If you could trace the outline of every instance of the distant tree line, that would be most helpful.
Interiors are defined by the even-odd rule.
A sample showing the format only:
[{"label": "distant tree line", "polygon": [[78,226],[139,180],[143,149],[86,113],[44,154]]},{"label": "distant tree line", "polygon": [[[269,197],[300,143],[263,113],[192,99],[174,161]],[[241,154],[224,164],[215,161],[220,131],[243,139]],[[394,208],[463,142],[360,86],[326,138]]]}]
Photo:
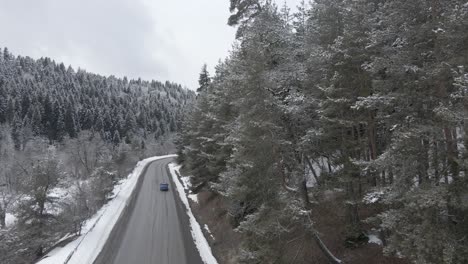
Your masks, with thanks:
[{"label": "distant tree line", "polygon": [[168,82],[164,82],[120,79],[113,77],[105,77],[80,70],[76,71],[72,68],[46,58],[35,60],[29,57],[13,56],[5,47],[0,53],[0,124],[9,123],[13,129],[12,134],[16,149],[24,148],[28,136],[44,136],[52,142],[60,142],[66,137],[74,138],[83,130],[93,131],[100,134],[106,141],[118,144],[122,141],[130,142],[136,137],[145,137],[149,134],[153,134],[157,138],[167,133],[173,132],[178,129],[183,108],[196,95],[177,84]]},{"label": "distant tree line", "polygon": [[[468,263],[468,69],[468,6],[465,0],[442,1],[438,0],[317,0],[310,4],[302,3],[294,13],[286,7],[279,8],[269,1],[231,0],[229,24],[238,26],[237,39],[230,56],[217,66],[214,76],[209,80],[205,66],[200,77],[200,93],[194,108],[187,117],[178,140],[179,159],[192,174],[193,192],[208,189],[225,197],[230,203],[229,214],[233,219],[233,226],[244,237],[239,263],[290,263],[291,257],[283,254],[287,243],[284,238],[301,228],[305,237],[315,239],[331,263],[343,262],[326,247],[314,225],[316,198],[320,194],[343,190],[345,199],[336,201],[345,212],[346,232],[342,243],[355,243],[369,224],[379,230],[386,254],[406,258],[416,263]],[[362,208],[371,208],[368,203],[378,204],[370,218],[362,216]],[[310,259],[298,260],[294,263],[310,263]]]}]

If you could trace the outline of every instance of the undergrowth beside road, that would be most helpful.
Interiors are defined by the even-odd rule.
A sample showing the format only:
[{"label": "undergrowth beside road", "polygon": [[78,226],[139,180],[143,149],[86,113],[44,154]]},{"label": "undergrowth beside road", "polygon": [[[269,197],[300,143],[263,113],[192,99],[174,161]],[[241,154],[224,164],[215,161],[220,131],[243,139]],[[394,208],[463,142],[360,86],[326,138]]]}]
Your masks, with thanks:
[{"label": "undergrowth beside road", "polygon": [[[346,244],[346,226],[345,222],[346,212],[339,204],[345,202],[339,190],[335,193],[317,191],[314,195],[316,200],[313,208],[314,216],[313,220],[325,243],[347,264],[377,263],[382,264],[408,264],[407,260],[391,257],[383,256],[382,246],[374,243],[369,243],[366,239],[352,247]],[[208,191],[202,191],[197,194],[197,202],[190,200],[192,210],[200,225],[207,225],[214,239],[208,239],[213,252],[220,264],[239,264],[240,246],[246,237],[236,231],[231,217],[228,210],[229,205],[224,197],[216,193]],[[314,240],[305,238],[304,233],[300,226],[288,226],[291,231],[286,236],[278,237],[275,247],[281,252],[281,258],[274,263],[285,263],[306,264],[310,263],[325,264],[330,263],[318,247]],[[372,216],[381,210],[377,206],[371,205],[366,207],[361,207],[359,213],[363,216]],[[372,225],[363,224],[366,230],[371,234]],[[205,229],[205,237],[209,238],[210,234]],[[182,174],[187,173],[181,170]]]}]

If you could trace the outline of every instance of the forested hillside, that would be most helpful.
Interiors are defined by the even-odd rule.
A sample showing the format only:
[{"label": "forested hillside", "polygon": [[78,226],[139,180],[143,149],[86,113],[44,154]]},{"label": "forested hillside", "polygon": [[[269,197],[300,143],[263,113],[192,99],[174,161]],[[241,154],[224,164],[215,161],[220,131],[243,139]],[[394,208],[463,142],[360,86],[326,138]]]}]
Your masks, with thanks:
[{"label": "forested hillside", "polygon": [[0,53],[0,263],[30,263],[52,249],[55,243],[64,237],[70,239],[80,234],[83,223],[100,209],[113,195],[113,187],[127,175],[140,158],[172,152],[173,146],[171,142],[173,132],[178,131],[183,113],[195,98],[195,93],[186,89],[175,83],[120,79],[112,76],[106,77],[67,67],[48,58],[34,59],[20,56],[16,57],[5,48]]},{"label": "forested hillside", "polygon": [[5,48],[0,54],[0,124],[9,123],[13,129],[13,140],[17,149],[25,148],[27,138],[31,135],[47,137],[51,142],[55,141],[60,142],[66,137],[75,138],[81,130],[89,130],[99,133],[106,141],[118,144],[123,140],[127,142],[144,139],[150,134],[156,138],[163,135],[177,130],[183,107],[194,98],[194,93],[189,92],[177,84],[166,82],[165,84],[154,81],[150,82],[137,80],[118,79],[114,77],[105,77],[68,67],[61,63],[57,63],[48,58],[34,60],[28,57],[15,57]]},{"label": "forested hillside", "polygon": [[[238,27],[236,43],[229,57],[217,66],[214,76],[209,79],[205,67],[200,78],[200,92],[195,107],[186,120],[178,141],[179,159],[192,176],[193,193],[208,190],[227,200],[226,216],[241,239],[241,250],[232,249],[230,263],[404,263],[468,263],[468,257],[468,29],[468,3],[464,0],[317,0],[310,4],[302,3],[294,13],[286,7],[279,8],[269,1],[231,0],[230,24]],[[380,250],[392,260],[364,250],[370,238],[383,246]],[[320,248],[324,256],[313,255]]]}]

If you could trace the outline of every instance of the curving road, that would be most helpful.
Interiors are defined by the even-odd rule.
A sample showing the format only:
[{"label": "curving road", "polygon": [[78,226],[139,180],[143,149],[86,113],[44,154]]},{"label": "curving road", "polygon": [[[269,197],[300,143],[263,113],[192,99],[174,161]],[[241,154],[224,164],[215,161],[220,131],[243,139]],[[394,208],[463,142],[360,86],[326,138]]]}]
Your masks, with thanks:
[{"label": "curving road", "polygon": [[[174,159],[169,158],[152,162],[146,169],[140,186],[137,194],[126,216],[121,219],[115,228],[103,251],[94,263],[99,264],[177,264],[194,264],[203,263],[193,242],[185,209],[178,196],[166,165]],[[162,182],[169,182],[169,192],[161,192],[158,185]]]}]

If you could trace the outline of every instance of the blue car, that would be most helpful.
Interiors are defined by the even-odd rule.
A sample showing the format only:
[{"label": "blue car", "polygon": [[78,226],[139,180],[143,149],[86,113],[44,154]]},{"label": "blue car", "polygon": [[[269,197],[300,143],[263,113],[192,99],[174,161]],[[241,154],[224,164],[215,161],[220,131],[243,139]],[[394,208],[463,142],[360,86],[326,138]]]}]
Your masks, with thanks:
[{"label": "blue car", "polygon": [[160,186],[160,191],[168,191],[169,190],[169,186],[168,183],[161,183]]}]

